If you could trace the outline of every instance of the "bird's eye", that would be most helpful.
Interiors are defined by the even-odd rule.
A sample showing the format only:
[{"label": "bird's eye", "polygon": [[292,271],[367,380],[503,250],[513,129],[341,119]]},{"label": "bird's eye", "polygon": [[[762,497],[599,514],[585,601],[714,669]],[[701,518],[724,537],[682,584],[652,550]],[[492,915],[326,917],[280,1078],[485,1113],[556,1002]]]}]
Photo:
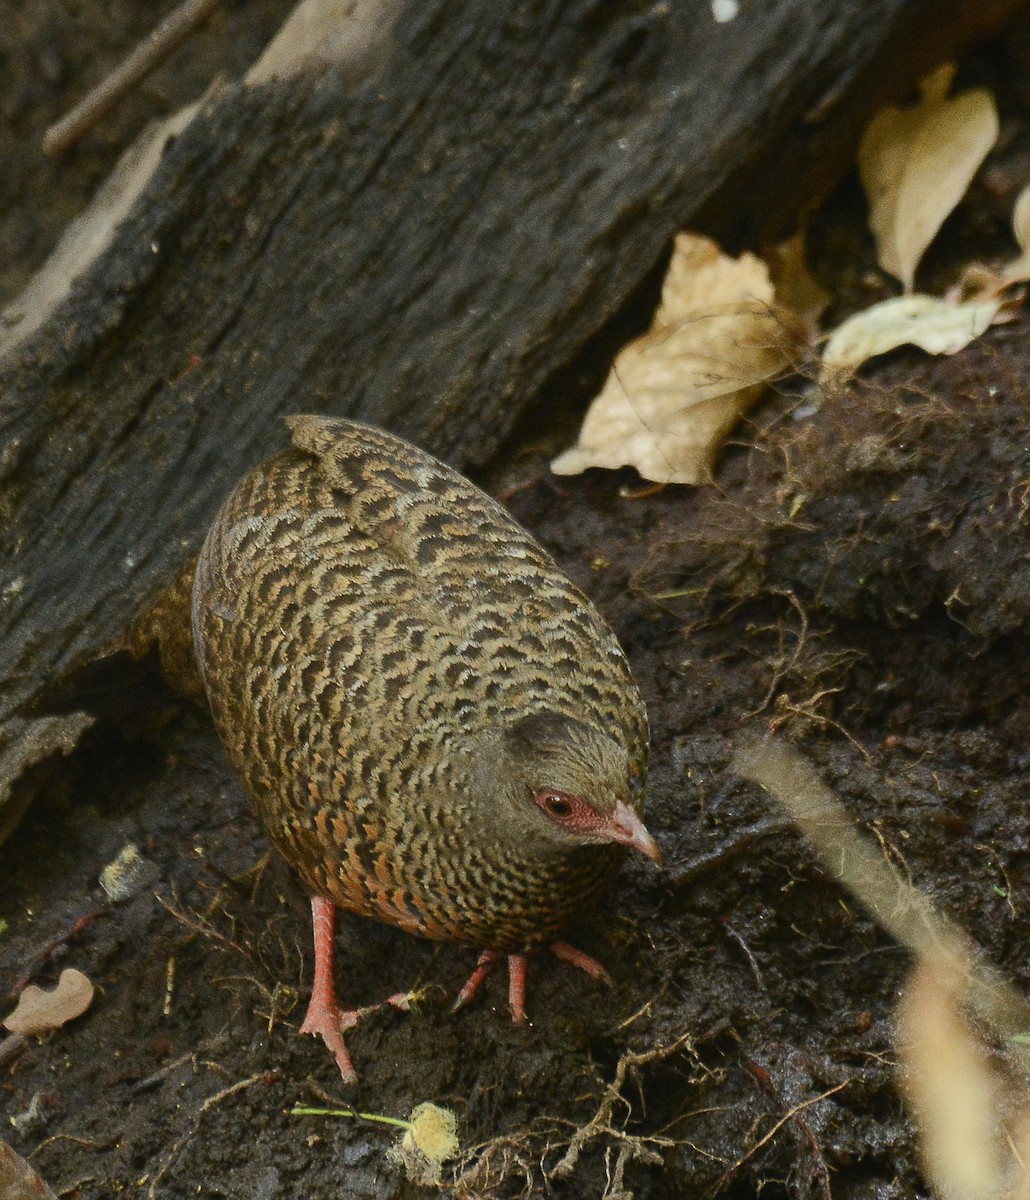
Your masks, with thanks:
[{"label": "bird's eye", "polygon": [[561,793],[547,790],[542,790],[534,794],[534,798],[537,804],[550,816],[558,818],[564,818],[570,815],[573,810],[572,801]]}]

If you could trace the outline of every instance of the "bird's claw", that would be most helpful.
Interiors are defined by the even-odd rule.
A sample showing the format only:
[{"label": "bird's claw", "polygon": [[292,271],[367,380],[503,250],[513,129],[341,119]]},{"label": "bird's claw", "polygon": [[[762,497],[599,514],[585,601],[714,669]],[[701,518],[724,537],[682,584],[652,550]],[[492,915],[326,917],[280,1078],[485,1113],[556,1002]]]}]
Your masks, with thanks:
[{"label": "bird's claw", "polygon": [[300,1030],[302,1034],[320,1035],[335,1058],[345,1083],[356,1082],[357,1076],[343,1039],[343,1034],[356,1026],[361,1018],[388,1006],[407,1012],[418,997],[415,992],[393,994],[378,1004],[367,1006],[359,1009],[345,1010],[330,1002],[318,1001],[313,997]]}]

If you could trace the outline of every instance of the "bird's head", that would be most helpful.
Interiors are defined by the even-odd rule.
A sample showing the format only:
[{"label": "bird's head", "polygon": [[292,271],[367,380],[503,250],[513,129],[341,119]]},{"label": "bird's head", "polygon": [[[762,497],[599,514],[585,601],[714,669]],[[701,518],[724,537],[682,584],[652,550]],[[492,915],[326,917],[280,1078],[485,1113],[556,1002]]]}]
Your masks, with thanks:
[{"label": "bird's head", "polygon": [[484,762],[517,833],[528,840],[567,849],[588,845],[617,844],[635,849],[660,864],[661,852],[635,809],[643,781],[622,744],[594,727],[554,712],[538,712],[506,724],[497,743],[490,747]]}]

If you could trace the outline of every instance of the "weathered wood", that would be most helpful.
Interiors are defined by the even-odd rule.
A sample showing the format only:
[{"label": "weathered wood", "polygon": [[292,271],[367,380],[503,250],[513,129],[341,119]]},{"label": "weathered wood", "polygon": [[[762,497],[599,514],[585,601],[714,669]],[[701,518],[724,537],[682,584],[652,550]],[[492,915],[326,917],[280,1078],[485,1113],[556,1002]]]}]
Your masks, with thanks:
[{"label": "weathered wood", "polygon": [[114,642],[192,553],[234,478],[284,441],[280,415],[308,409],[357,416],[403,433],[454,463],[483,463],[545,386],[579,357],[665,255],[673,232],[703,216],[708,230],[753,238],[777,231],[848,163],[858,131],[877,103],[1011,8],[1017,0],[859,0],[816,7],[804,0],[742,5],[735,20],[717,25],[707,0],[666,4],[601,0],[530,0],[502,5],[471,0],[404,0],[385,67],[363,82],[339,70],[219,92],[168,149],[154,178],[104,256],[80,279],[68,301],[17,352],[0,378],[0,799],[48,729],[56,745],[71,734],[18,716],[41,689]]}]

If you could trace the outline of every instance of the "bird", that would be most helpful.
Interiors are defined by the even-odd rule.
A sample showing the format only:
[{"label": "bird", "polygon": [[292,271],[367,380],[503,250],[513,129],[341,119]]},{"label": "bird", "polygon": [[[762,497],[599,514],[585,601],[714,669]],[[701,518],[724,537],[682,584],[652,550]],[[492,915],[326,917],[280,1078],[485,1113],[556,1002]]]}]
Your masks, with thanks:
[{"label": "bird", "polygon": [[526,1023],[526,959],[543,948],[599,979],[608,978],[600,963],[561,940],[567,925],[594,906],[630,849],[660,863],[660,849],[640,817],[648,756],[647,712],[623,650],[600,614],[537,541],[485,492],[434,456],[385,430],[342,418],[300,414],[288,417],[291,445],[244,476],[225,501],[205,539],[194,573],[191,612],[195,655],[216,729],[273,845],[299,875],[311,898],[315,956],[314,983],[301,1032],[322,1036],[346,1083],[357,1077],[342,1035],[358,1018],[336,1000],[333,935],[338,908],[386,922],[418,936],[477,947],[479,959],[454,1008],[467,1004],[495,964],[507,957],[510,1011],[516,1023]]}]

